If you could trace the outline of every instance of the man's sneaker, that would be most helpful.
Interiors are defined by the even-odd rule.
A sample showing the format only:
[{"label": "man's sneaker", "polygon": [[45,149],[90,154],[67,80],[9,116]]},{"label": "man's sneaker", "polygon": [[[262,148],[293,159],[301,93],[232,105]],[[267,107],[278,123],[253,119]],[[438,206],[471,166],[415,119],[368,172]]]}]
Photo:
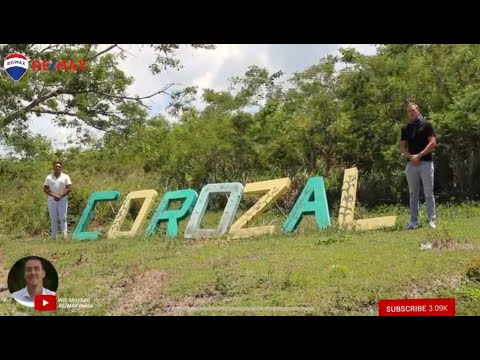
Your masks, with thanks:
[{"label": "man's sneaker", "polygon": [[408,224],[404,226],[404,230],[408,230],[417,229],[419,227],[417,223],[408,223]]},{"label": "man's sneaker", "polygon": [[429,224],[430,227],[434,229],[436,229],[436,225],[434,221],[430,221]]}]

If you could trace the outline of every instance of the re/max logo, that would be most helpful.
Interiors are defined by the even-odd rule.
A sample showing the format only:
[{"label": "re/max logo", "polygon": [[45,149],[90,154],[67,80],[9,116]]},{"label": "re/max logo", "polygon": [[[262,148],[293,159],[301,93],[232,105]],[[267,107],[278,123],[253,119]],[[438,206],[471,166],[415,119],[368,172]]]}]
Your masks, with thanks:
[{"label": "re/max logo", "polygon": [[61,70],[66,71],[86,71],[86,60],[80,60],[76,61],[72,60],[36,60],[38,59],[32,61],[31,67],[32,71],[54,71],[52,70],[59,71]]}]

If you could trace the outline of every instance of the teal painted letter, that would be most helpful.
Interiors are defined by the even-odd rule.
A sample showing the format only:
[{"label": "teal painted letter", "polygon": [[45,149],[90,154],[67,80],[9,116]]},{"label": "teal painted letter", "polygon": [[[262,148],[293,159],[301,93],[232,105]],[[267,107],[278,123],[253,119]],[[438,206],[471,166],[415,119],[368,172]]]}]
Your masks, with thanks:
[{"label": "teal painted letter", "polygon": [[[202,237],[213,237],[223,235],[231,225],[241,200],[243,193],[243,184],[236,182],[232,183],[226,183],[208,184],[203,187],[186,228],[184,236],[187,239]],[[217,228],[215,229],[201,229],[200,226],[207,207],[210,194],[230,194],[225,208]]]},{"label": "teal painted letter", "polygon": [[92,193],[83,212],[78,224],[72,236],[73,240],[96,240],[100,235],[100,231],[85,231],[90,221],[94,211],[96,203],[102,201],[115,201],[120,197],[120,193],[116,191],[105,191],[103,192],[96,192]]},{"label": "teal painted letter", "polygon": [[284,221],[283,228],[284,232],[293,232],[298,226],[304,215],[315,215],[315,219],[318,226],[323,229],[330,226],[330,218],[323,177],[312,177],[307,182],[302,192],[298,198],[285,222]]},{"label": "teal painted letter", "polygon": [[[182,189],[184,190],[170,191],[165,194],[161,202],[157,208],[148,226],[145,231],[145,236],[150,236],[154,235],[160,221],[167,221],[167,236],[172,237],[176,237],[178,233],[178,223],[189,215],[193,209],[198,196],[197,192],[192,189]],[[169,210],[168,208],[173,201],[178,201],[180,200],[184,200],[181,209]]]}]

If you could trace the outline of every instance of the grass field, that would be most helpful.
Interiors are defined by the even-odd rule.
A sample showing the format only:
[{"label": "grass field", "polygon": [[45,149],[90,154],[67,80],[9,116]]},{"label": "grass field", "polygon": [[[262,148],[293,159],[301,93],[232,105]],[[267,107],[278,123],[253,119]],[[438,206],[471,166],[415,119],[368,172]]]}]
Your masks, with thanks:
[{"label": "grass field", "polygon": [[[168,239],[164,237],[101,239],[89,242],[75,242],[71,240],[53,240],[46,238],[26,238],[13,235],[0,235],[0,287],[7,282],[8,271],[17,260],[25,256],[38,255],[50,260],[56,267],[59,277],[58,299],[82,299],[90,308],[59,309],[51,313],[40,313],[19,305],[9,297],[9,290],[0,292],[0,315],[291,315],[358,315],[377,316],[379,299],[428,298],[455,297],[457,315],[480,315],[480,204],[438,206],[438,226],[436,230],[424,227],[411,231],[400,230],[407,219],[407,210],[403,208],[385,208],[363,216],[398,215],[396,228],[392,229],[353,233],[330,229],[322,231],[316,229],[311,218],[306,217],[294,234],[232,240],[227,238],[188,241],[181,239]],[[283,217],[272,214],[261,219],[260,223],[273,223],[280,227]],[[221,214],[208,214],[205,226],[214,225]],[[431,250],[420,250],[420,244],[429,242],[433,245]],[[182,225],[180,234],[184,234],[185,220]]]}]

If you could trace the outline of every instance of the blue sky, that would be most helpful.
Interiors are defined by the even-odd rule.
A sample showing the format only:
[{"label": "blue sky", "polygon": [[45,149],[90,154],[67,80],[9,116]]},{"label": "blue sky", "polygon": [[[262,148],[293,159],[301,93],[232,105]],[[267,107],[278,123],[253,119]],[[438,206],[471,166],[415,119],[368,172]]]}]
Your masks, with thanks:
[{"label": "blue sky", "polygon": [[[271,73],[281,70],[285,72],[285,79],[295,72],[303,70],[312,65],[318,63],[320,59],[330,54],[338,54],[338,49],[344,47],[353,47],[365,54],[375,54],[375,46],[366,44],[221,44],[214,50],[196,50],[189,48],[180,49],[178,54],[183,66],[180,70],[170,70],[155,76],[149,71],[149,65],[154,59],[153,51],[149,47],[140,48],[135,45],[122,45],[123,49],[127,50],[130,56],[121,62],[120,66],[127,74],[132,76],[136,79],[134,84],[130,86],[129,91],[132,95],[144,96],[153,93],[169,83],[178,83],[184,86],[196,85],[201,89],[208,88],[216,90],[226,89],[230,77],[243,75],[249,66],[256,65],[267,68]],[[29,122],[32,131],[53,139],[55,147],[63,147],[69,137],[76,136],[72,130],[55,127],[46,115],[45,117],[33,117]],[[169,99],[165,96],[157,96],[148,101],[154,115],[162,112]],[[96,132],[97,136],[102,133]]]}]

